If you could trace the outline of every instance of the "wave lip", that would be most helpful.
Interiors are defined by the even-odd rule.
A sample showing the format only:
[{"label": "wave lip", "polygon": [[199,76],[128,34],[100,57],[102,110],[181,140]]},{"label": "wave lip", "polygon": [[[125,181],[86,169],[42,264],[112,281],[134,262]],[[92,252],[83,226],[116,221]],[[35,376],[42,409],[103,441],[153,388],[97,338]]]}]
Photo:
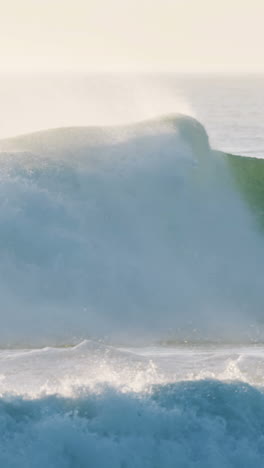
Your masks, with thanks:
[{"label": "wave lip", "polygon": [[15,151],[36,153],[40,155],[51,154],[74,154],[74,152],[87,151],[92,148],[97,147],[104,147],[124,144],[135,139],[140,141],[141,139],[160,137],[165,134],[177,133],[181,139],[191,146],[192,150],[199,151],[200,153],[209,151],[209,143],[208,136],[203,126],[195,119],[191,117],[178,114],[172,114],[158,118],[127,125],[118,126],[96,127],[70,127],[50,129],[0,140],[0,150],[3,152]]}]

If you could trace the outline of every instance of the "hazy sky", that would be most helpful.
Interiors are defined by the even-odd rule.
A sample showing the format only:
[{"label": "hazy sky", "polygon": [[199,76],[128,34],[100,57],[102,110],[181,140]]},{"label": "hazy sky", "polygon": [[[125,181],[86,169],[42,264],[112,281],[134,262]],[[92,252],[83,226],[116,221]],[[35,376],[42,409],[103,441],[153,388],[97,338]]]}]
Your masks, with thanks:
[{"label": "hazy sky", "polygon": [[264,0],[0,0],[0,53],[2,69],[93,69],[140,69],[196,71],[218,70],[225,71],[253,71],[264,70]]}]

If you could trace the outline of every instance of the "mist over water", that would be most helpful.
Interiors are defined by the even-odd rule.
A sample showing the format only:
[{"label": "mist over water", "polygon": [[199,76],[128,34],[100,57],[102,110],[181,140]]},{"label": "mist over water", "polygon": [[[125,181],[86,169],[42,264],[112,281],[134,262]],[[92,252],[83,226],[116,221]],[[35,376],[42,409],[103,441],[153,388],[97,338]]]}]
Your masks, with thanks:
[{"label": "mist over water", "polygon": [[127,343],[175,340],[208,341],[262,341],[262,308],[263,294],[261,268],[263,253],[263,239],[253,215],[238,189],[223,155],[210,149],[205,129],[194,119],[176,115],[120,127],[72,128],[38,133],[1,142],[1,268],[2,326],[0,336],[2,345],[71,344],[86,338],[102,338],[111,342]]},{"label": "mist over water", "polygon": [[[0,465],[6,468],[98,468],[225,468],[261,467],[263,459],[264,358],[263,299],[264,221],[263,216],[262,161],[232,156],[212,149],[206,130],[217,149],[240,149],[246,141],[248,150],[260,155],[263,141],[252,137],[261,130],[256,85],[252,108],[258,111],[249,113],[246,136],[238,116],[237,91],[230,100],[217,99],[220,82],[182,78],[175,82],[172,76],[141,77],[115,76],[32,76],[0,77],[0,105],[6,111],[2,114],[0,153]],[[231,128],[235,130],[233,139],[226,138]]]},{"label": "mist over water", "polygon": [[43,129],[67,126],[104,125],[113,125],[134,122],[170,113],[178,112],[194,116],[194,111],[184,94],[159,76],[130,74],[90,74],[86,75],[74,74],[48,74],[32,74],[28,73],[12,74],[1,74],[0,81],[0,103],[4,113],[1,119],[0,138],[8,137]]}]

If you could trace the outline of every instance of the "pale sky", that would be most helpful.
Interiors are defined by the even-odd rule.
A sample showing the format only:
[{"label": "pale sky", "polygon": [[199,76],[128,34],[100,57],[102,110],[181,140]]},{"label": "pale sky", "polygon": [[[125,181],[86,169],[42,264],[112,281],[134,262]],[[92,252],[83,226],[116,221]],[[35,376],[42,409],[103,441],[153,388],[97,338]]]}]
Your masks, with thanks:
[{"label": "pale sky", "polygon": [[264,0],[0,0],[0,70],[10,69],[23,70],[110,70],[114,69],[133,70],[212,71],[244,71],[249,72],[264,71]]}]

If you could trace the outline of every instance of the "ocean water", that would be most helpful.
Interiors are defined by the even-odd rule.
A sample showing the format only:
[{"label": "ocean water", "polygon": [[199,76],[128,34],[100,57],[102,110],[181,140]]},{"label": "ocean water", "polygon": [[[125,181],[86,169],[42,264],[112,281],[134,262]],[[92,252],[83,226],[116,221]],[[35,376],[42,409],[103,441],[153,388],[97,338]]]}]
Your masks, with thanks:
[{"label": "ocean water", "polygon": [[0,466],[6,468],[96,468],[178,468],[264,467],[264,274],[264,181],[262,98],[264,90],[262,77],[214,76],[177,77],[173,75],[131,76],[105,76],[1,76],[0,104],[5,110],[0,134]]}]

